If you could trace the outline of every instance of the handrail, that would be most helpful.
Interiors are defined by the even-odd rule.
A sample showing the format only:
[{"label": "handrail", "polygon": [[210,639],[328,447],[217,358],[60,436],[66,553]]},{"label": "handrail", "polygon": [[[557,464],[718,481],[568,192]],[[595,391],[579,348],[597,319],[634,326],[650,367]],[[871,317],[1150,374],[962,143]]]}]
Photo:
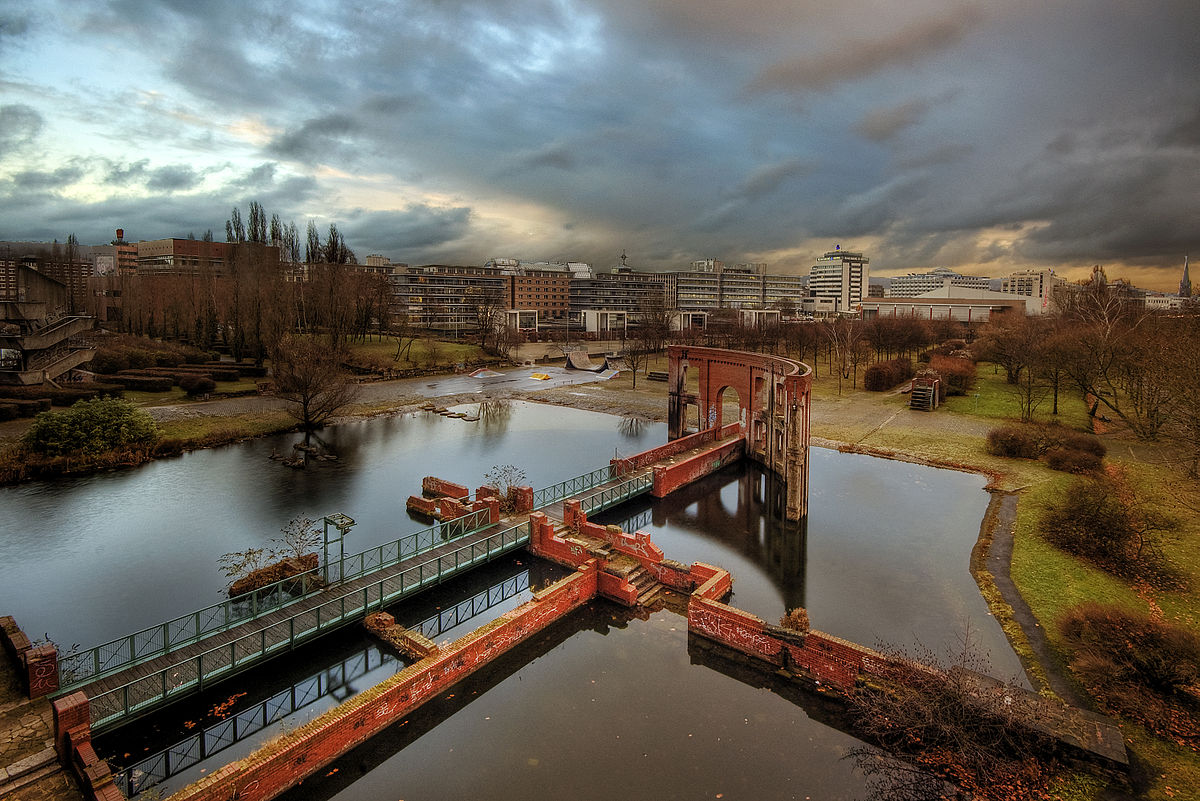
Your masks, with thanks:
[{"label": "handrail", "polygon": [[[320,566],[261,588],[105,643],[62,656],[59,661],[60,693],[93,681],[98,677],[173,651],[234,626],[276,611],[303,600],[324,587],[320,575],[326,566]],[[491,523],[487,509],[429,527],[376,547],[345,557],[340,565],[357,565],[342,578],[362,577],[466,536]]]},{"label": "handrail", "polygon": [[[372,646],[361,650],[338,663],[333,670],[326,668],[265,699],[254,706],[235,713],[151,755],[142,757],[125,767],[113,766],[114,780],[126,798],[131,798],[261,731],[278,720],[316,702],[379,666],[397,661],[397,657],[385,649]],[[522,572],[496,583],[451,607],[441,611],[408,628],[432,640],[454,627],[531,588],[530,570],[526,567]],[[378,665],[371,665],[372,650],[380,656]]]},{"label": "handrail", "polygon": [[323,631],[343,625],[431,583],[438,583],[463,569],[524,544],[529,538],[529,522],[523,522],[453,551],[421,562],[366,586],[325,599],[318,605],[155,672],[89,698],[93,731],[193,687],[201,690],[209,679],[237,672],[270,652],[291,648]]},{"label": "handrail", "polygon": [[[254,591],[86,649],[62,655],[58,664],[61,694],[133,665],[167,654],[239,625],[295,604],[322,590],[324,586],[321,576],[331,565],[322,566],[276,582]],[[489,510],[482,509],[401,537],[396,540],[339,559],[340,580],[362,578],[478,531],[490,523]],[[533,492],[535,510],[609,482],[618,477],[610,464]],[[644,476],[633,480],[640,483],[628,496],[612,487],[604,491],[602,501],[584,503],[584,511],[591,512],[610,505],[648,487],[652,481]],[[628,481],[617,486],[630,489]]]}]

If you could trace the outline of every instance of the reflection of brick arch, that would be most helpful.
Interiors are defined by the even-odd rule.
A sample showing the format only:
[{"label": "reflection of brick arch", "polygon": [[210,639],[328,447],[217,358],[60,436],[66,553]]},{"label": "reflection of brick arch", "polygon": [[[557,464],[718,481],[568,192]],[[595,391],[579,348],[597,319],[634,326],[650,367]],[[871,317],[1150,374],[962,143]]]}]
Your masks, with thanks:
[{"label": "reflection of brick arch", "polygon": [[[736,390],[740,407],[739,421],[746,439],[746,453],[784,478],[787,485],[787,517],[795,520],[807,514],[809,411],[812,371],[808,366],[792,359],[749,352],[675,345],[669,348],[669,438],[674,439],[689,433],[689,419],[695,420],[700,431],[723,424],[722,394],[726,388]],[[698,390],[693,394],[686,388],[690,373],[698,378]]]}]

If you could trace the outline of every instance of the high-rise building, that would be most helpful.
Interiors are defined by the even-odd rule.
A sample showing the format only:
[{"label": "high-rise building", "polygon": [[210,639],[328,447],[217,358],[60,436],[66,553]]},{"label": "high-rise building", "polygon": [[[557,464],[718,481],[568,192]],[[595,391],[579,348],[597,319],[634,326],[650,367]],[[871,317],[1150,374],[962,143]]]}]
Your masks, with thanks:
[{"label": "high-rise building", "polygon": [[1192,295],[1192,289],[1189,275],[1188,264],[1188,258],[1185,254],[1183,273],[1179,286],[1178,296],[1182,298],[1190,298]]},{"label": "high-rise building", "polygon": [[836,311],[840,313],[855,311],[868,295],[869,275],[869,260],[861,252],[843,251],[839,245],[819,258],[810,270],[808,285],[809,293],[815,298],[829,298],[834,300]]}]

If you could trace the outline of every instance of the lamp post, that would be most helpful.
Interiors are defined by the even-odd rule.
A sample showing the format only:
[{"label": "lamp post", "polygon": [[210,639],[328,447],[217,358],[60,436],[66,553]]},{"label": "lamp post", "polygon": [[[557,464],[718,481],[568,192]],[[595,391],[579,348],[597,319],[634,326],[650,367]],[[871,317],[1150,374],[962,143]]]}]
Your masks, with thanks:
[{"label": "lamp post", "polygon": [[340,583],[343,579],[344,573],[344,537],[355,524],[355,520],[342,513],[334,513],[323,518],[323,560],[322,564],[326,585],[332,583],[330,572],[330,559],[329,550],[331,542],[331,528],[334,529],[339,551],[339,568],[336,580]]}]

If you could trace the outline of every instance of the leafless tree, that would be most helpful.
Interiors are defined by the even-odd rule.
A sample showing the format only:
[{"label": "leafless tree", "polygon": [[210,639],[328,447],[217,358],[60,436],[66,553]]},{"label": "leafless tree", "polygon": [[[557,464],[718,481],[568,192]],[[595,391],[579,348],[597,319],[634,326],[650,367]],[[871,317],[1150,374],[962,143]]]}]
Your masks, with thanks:
[{"label": "leafless tree", "polygon": [[320,428],[331,418],[356,398],[358,387],[341,371],[341,354],[326,343],[311,337],[289,334],[280,338],[273,356],[274,377],[277,395],[289,402],[289,411],[300,423],[302,430],[314,430]]}]

